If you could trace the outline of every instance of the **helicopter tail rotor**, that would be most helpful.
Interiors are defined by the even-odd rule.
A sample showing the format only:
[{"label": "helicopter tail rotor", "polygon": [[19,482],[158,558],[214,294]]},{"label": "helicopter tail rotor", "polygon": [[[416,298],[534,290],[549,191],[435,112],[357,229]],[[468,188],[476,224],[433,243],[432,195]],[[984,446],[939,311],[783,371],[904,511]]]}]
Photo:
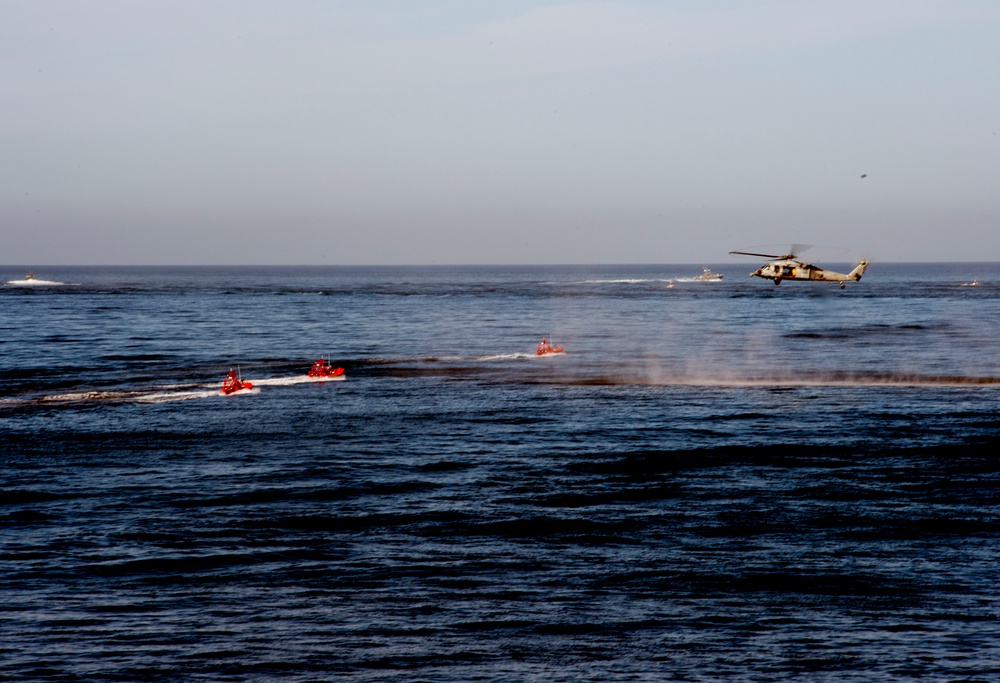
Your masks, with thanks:
[{"label": "helicopter tail rotor", "polygon": [[[868,265],[868,261],[863,259],[859,263],[848,275],[848,279],[852,279],[856,281],[860,281]],[[841,282],[842,287],[844,282]]]}]

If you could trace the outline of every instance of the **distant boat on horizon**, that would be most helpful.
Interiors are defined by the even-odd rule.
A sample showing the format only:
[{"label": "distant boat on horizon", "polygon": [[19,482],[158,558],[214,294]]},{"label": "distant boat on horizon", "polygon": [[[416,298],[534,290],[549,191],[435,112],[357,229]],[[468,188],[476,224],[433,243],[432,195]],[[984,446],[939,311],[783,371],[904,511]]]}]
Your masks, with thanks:
[{"label": "distant boat on horizon", "polygon": [[725,275],[718,273],[712,272],[709,268],[703,266],[703,270],[701,274],[693,278],[696,281],[721,281]]},{"label": "distant boat on horizon", "polygon": [[23,279],[6,281],[4,284],[16,286],[32,286],[55,285],[63,285],[63,282],[40,279],[31,271],[28,271]]}]

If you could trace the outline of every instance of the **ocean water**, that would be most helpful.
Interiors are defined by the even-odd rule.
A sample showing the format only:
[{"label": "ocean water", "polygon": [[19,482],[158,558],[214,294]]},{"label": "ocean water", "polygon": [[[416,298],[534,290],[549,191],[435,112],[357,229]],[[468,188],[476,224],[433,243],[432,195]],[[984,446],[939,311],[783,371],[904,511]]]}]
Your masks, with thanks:
[{"label": "ocean water", "polygon": [[[0,267],[0,418],[0,680],[25,681],[663,681],[1000,681],[1000,264],[871,264],[862,282],[837,286],[747,279],[753,260],[712,266],[725,280],[695,283],[693,266],[466,267],[35,268],[46,284],[21,283],[25,268]],[[304,373],[321,354],[345,369],[344,381],[310,382]],[[217,390],[230,367],[254,384],[254,391],[221,397]],[[533,356],[542,335],[566,348],[559,356]]]}]

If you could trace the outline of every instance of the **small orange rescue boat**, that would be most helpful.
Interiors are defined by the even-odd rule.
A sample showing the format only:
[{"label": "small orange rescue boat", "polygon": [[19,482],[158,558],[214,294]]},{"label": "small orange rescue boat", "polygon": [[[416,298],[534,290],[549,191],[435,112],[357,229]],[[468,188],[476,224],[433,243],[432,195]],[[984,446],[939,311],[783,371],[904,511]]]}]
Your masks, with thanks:
[{"label": "small orange rescue boat", "polygon": [[330,364],[326,363],[322,356],[312,365],[307,374],[309,377],[324,378],[340,377],[344,372],[344,368],[340,367],[335,368]]},{"label": "small orange rescue boat", "polygon": [[553,346],[543,337],[536,349],[536,356],[539,356],[563,352],[563,346]]},{"label": "small orange rescue boat", "polygon": [[220,391],[221,395],[229,395],[244,390],[248,390],[252,388],[252,383],[248,381],[243,381],[236,371],[231,369],[227,375]]}]

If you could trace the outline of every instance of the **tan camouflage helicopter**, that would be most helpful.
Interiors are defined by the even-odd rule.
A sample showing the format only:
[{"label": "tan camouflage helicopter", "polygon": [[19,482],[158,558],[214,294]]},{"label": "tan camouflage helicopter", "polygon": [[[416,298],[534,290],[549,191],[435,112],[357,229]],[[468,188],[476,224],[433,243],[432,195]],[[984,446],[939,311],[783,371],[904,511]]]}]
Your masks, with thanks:
[{"label": "tan camouflage helicopter", "polygon": [[822,281],[837,282],[843,290],[845,281],[851,280],[856,281],[860,280],[868,264],[868,260],[861,260],[855,268],[846,274],[820,268],[812,264],[799,260],[795,252],[807,250],[811,245],[792,245],[790,253],[779,255],[740,251],[731,251],[730,254],[753,256],[774,259],[750,273],[750,277],[759,277],[772,280],[776,286],[784,280]]}]

